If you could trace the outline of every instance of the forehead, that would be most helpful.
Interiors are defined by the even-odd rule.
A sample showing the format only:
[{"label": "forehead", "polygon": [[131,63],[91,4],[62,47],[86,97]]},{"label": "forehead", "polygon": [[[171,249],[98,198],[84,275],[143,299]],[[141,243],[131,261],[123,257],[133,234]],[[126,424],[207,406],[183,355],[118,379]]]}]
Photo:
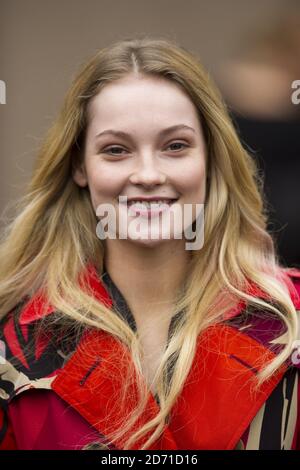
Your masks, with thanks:
[{"label": "forehead", "polygon": [[158,77],[144,77],[128,76],[104,86],[102,90],[90,101],[88,109],[88,121],[91,126],[97,126],[100,132],[101,125],[106,126],[110,125],[124,128],[124,122],[126,126],[146,124],[151,126],[156,123],[159,127],[171,125],[175,119],[182,118],[191,126],[200,126],[197,109],[193,102],[187,94],[179,85],[166,79]]}]

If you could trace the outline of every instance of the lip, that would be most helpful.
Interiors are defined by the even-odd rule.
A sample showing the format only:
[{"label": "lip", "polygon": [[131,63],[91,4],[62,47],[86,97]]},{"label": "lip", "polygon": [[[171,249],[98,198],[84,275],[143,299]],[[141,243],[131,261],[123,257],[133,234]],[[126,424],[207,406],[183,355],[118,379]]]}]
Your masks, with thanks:
[{"label": "lip", "polygon": [[127,202],[130,202],[135,200],[139,201],[143,201],[148,202],[160,200],[165,201],[175,200],[179,199],[175,197],[171,197],[161,196],[158,195],[156,196],[147,197],[139,196],[127,198]]}]

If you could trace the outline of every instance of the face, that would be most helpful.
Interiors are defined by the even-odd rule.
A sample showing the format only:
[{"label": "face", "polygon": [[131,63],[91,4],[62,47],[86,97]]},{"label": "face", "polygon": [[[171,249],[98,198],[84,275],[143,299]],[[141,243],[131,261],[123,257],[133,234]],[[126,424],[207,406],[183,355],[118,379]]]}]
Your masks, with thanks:
[{"label": "face", "polygon": [[[116,217],[116,233],[118,238],[119,221],[127,223],[126,239],[133,243],[145,244],[149,246],[174,240],[176,230],[185,228],[188,222],[182,218],[186,206],[194,207],[192,218],[196,217],[196,204],[203,204],[205,199],[206,155],[204,136],[195,105],[179,86],[162,78],[129,75],[123,78],[107,85],[90,101],[88,111],[88,124],[85,143],[83,164],[75,172],[73,176],[76,183],[83,187],[88,185],[94,210],[106,203],[115,209]],[[127,205],[119,202],[119,196],[125,196],[134,200]],[[152,206],[137,203],[144,198],[153,198]],[[165,199],[162,207],[156,202]],[[138,238],[133,234],[139,232]],[[143,222],[137,225],[137,221]]]}]

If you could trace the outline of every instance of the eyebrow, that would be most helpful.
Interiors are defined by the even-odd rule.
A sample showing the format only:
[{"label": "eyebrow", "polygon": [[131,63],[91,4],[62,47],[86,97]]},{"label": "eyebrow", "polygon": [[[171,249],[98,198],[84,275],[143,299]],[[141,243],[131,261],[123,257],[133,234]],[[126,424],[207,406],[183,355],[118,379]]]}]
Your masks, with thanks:
[{"label": "eyebrow", "polygon": [[[159,132],[159,136],[162,137],[169,133],[170,133],[177,130],[190,130],[194,132],[195,134],[195,129],[187,125],[183,124],[179,124],[177,125],[171,126],[162,130]],[[111,129],[108,129],[103,131],[96,135],[96,139],[97,138],[107,134],[115,135],[116,136],[125,138],[127,137],[131,137],[131,135],[130,134],[123,131],[119,131]]]}]

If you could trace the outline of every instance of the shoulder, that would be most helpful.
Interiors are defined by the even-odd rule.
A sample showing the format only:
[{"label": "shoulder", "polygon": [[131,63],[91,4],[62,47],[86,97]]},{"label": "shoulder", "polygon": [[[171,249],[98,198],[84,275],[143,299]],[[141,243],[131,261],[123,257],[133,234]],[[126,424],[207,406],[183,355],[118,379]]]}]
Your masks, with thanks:
[{"label": "shoulder", "polygon": [[290,289],[291,301],[292,299],[297,314],[298,324],[297,335],[296,339],[294,343],[293,351],[291,355],[291,365],[299,369],[300,373],[300,269],[291,268],[284,271],[287,275],[290,282]]},{"label": "shoulder", "polygon": [[[37,421],[44,416],[45,404],[52,403],[53,399],[52,385],[59,372],[64,368],[65,364],[73,353],[82,334],[79,330],[75,331],[62,317],[61,313],[48,306],[41,298],[34,297],[30,298],[26,297],[13,308],[0,322],[0,449],[16,449],[15,432],[24,416],[33,416],[37,409],[33,403],[39,404],[41,413]],[[28,399],[34,390],[34,401]],[[14,401],[21,394],[22,400]],[[47,325],[47,319],[51,320]]]},{"label": "shoulder", "polygon": [[[53,307],[48,300],[42,289],[31,296],[25,296],[0,322],[0,380],[0,385],[9,378],[13,385],[11,396],[20,393],[24,388],[41,387],[50,388],[50,381],[63,366],[75,350],[86,327],[62,314]],[[90,263],[86,267],[78,279],[82,289],[89,287],[96,299],[110,307],[112,301],[102,282],[95,266]]]},{"label": "shoulder", "polygon": [[[4,402],[9,402],[17,395],[28,389],[35,388],[51,389],[51,384],[57,373],[64,365],[67,359],[76,346],[77,338],[73,337],[66,341],[63,328],[59,323],[60,313],[48,307],[37,297],[30,299],[26,297],[9,312],[0,322],[0,396]],[[47,327],[47,318],[51,319],[56,330]]]},{"label": "shoulder", "polygon": [[[294,347],[293,352],[291,355],[291,364],[295,367],[299,369],[299,375],[300,373],[300,270],[296,269],[291,269],[287,272],[291,280],[294,290],[293,294],[291,296],[293,302],[297,313],[298,319],[298,330],[297,337],[294,343]],[[299,398],[300,396],[300,388],[299,390]]]},{"label": "shoulder", "polygon": [[[254,342],[253,344],[258,344],[274,355],[274,357],[279,354],[287,343],[288,333],[286,323],[284,320],[270,310],[261,308],[257,306],[243,304],[242,308],[237,310],[237,314],[229,315],[224,324],[229,326]],[[293,268],[280,269],[279,278],[286,287],[296,311],[296,318],[298,322],[298,330],[297,337],[294,343],[295,347],[291,356],[291,365],[299,367],[298,362],[294,360],[297,353],[297,349],[300,344],[300,332],[299,328],[300,320],[300,270]],[[271,299],[258,289],[254,289],[251,293],[253,293],[259,298],[269,303]]]},{"label": "shoulder", "polygon": [[296,309],[296,310],[300,310],[300,269],[294,268],[286,268],[282,270],[282,274],[284,282],[285,282],[289,289],[290,295]]}]

